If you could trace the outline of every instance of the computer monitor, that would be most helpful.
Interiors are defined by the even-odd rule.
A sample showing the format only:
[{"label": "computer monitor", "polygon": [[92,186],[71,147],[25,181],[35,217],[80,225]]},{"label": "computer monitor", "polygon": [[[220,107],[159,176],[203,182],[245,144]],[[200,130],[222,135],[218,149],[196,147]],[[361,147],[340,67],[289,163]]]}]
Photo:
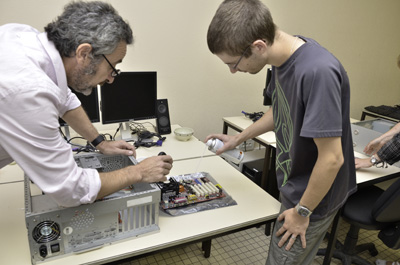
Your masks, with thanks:
[{"label": "computer monitor", "polygon": [[[90,95],[87,96],[81,93],[77,92],[72,89],[71,90],[78,98],[80,101],[82,106],[86,112],[88,116],[90,121],[93,123],[100,122],[99,102],[98,93],[97,87],[95,87]],[[67,124],[61,117],[59,120],[60,126],[66,126]]]},{"label": "computer monitor", "polygon": [[129,126],[129,122],[134,121],[152,119],[156,119],[157,86],[157,72],[123,72],[115,78],[112,84],[105,83],[100,89],[101,99],[101,115],[103,124],[121,123],[120,131],[122,140],[131,140],[131,132]]}]

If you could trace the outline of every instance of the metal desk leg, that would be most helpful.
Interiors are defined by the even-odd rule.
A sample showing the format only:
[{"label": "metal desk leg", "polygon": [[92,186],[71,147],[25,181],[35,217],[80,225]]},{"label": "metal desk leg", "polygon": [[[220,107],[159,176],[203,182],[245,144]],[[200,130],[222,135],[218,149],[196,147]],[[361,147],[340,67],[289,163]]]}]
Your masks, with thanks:
[{"label": "metal desk leg", "polygon": [[223,132],[221,133],[226,134],[227,134],[228,130],[228,126],[226,122],[224,120],[223,125]]},{"label": "metal desk leg", "polygon": [[273,220],[271,220],[267,221],[265,225],[265,229],[264,233],[266,236],[270,236],[273,230],[274,230],[275,220],[274,218]]},{"label": "metal desk leg", "polygon": [[363,110],[362,115],[360,120],[362,121],[365,120],[366,112],[365,113]]},{"label": "metal desk leg", "polygon": [[337,236],[338,232],[338,228],[341,215],[342,211],[342,209],[340,209],[337,213],[332,223],[331,232],[329,236],[329,238],[327,247],[324,258],[323,265],[329,265],[331,264],[331,260],[334,250],[336,243]]},{"label": "metal desk leg", "polygon": [[[261,182],[261,187],[272,196],[277,199],[279,199],[279,191],[277,187],[277,182],[275,174],[269,174],[275,170],[274,166],[274,162],[276,155],[276,149],[268,145],[265,145],[266,149],[265,154],[263,170]],[[265,231],[265,235],[269,236],[271,233],[271,227],[273,227],[275,223],[275,220],[271,220],[266,223]]]},{"label": "metal desk leg", "polygon": [[268,187],[268,174],[270,169],[271,159],[271,147],[269,146],[265,146],[266,150],[265,151],[265,155],[263,169],[261,181],[261,188],[262,188],[267,191]]},{"label": "metal desk leg", "polygon": [[265,145],[266,149],[264,162],[263,171],[261,182],[261,187],[266,191],[272,196],[278,200],[279,198],[279,191],[277,185],[277,181],[275,173],[275,167],[276,149],[273,147],[269,145]]},{"label": "metal desk leg", "polygon": [[203,241],[202,242],[202,249],[204,252],[204,256],[205,258],[209,258],[210,257],[211,249],[211,243],[212,243],[211,239]]}]

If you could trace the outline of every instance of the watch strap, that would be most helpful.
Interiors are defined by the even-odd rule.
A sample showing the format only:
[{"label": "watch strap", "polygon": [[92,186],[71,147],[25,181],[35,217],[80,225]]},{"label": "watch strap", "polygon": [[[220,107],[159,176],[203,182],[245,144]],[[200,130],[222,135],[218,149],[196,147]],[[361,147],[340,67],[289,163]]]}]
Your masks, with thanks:
[{"label": "watch strap", "polygon": [[96,137],[91,143],[94,147],[98,146],[100,143],[106,140],[105,136],[102,134],[98,134],[100,135]]}]

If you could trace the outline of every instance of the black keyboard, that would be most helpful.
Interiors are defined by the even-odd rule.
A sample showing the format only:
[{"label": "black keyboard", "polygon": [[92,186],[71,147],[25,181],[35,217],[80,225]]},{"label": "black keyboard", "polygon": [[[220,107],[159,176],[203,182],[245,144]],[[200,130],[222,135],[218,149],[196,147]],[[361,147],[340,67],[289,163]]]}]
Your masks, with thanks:
[{"label": "black keyboard", "polygon": [[369,106],[365,107],[366,110],[377,114],[389,117],[395,119],[400,120],[400,105],[390,106],[383,105],[379,106]]}]

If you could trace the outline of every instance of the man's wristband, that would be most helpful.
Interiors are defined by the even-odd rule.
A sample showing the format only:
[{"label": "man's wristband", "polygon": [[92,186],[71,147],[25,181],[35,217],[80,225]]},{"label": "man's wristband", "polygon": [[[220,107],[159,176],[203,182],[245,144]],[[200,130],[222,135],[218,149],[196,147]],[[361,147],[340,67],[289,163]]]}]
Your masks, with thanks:
[{"label": "man's wristband", "polygon": [[106,140],[105,136],[102,134],[98,134],[100,135],[96,137],[91,143],[92,146],[96,147],[102,142]]}]

